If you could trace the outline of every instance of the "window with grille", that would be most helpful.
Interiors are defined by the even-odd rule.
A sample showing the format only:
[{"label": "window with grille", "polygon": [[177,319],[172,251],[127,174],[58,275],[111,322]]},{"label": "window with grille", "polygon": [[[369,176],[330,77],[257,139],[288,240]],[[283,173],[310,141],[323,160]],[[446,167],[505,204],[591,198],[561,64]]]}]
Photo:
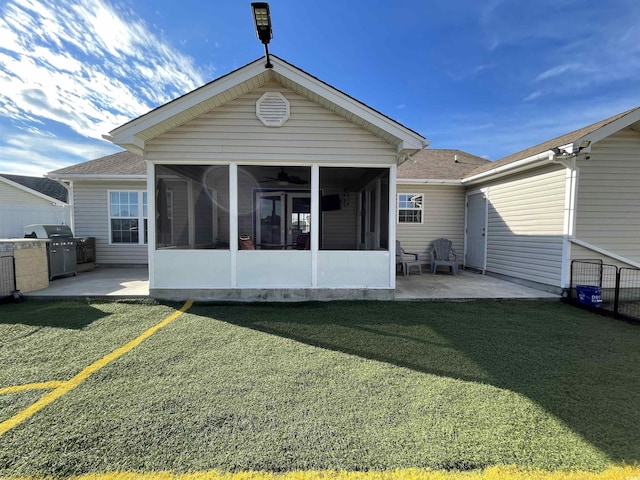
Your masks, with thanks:
[{"label": "window with grille", "polygon": [[[148,240],[147,233],[147,193],[143,191],[109,191],[109,213],[110,243],[115,244],[146,244]],[[141,224],[143,229],[142,235],[140,235],[140,228]]]},{"label": "window with grille", "polygon": [[423,194],[407,193],[402,193],[398,195],[397,209],[398,207],[398,223],[423,223]]}]

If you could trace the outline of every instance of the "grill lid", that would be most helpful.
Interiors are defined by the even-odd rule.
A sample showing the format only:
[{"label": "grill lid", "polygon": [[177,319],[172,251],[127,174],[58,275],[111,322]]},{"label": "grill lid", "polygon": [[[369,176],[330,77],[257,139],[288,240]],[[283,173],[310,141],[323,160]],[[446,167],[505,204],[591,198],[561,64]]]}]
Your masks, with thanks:
[{"label": "grill lid", "polygon": [[54,238],[69,238],[73,237],[73,233],[71,229],[68,225],[55,225],[33,224],[24,227],[24,234],[25,238],[37,238],[41,239]]}]

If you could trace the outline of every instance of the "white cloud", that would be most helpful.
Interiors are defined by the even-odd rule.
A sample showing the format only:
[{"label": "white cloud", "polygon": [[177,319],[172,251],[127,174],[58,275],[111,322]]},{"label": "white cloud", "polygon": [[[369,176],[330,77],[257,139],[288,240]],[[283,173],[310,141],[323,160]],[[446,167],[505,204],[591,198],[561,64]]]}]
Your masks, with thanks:
[{"label": "white cloud", "polygon": [[536,90],[522,100],[525,102],[531,101],[538,98],[542,96],[542,91],[540,90]]},{"label": "white cloud", "polygon": [[43,122],[54,121],[67,125],[77,133],[86,137],[96,138],[123,123],[204,83],[202,75],[189,57],[184,56],[148,30],[143,22],[136,19],[132,12],[118,11],[101,0],[80,0],[60,2],[41,2],[34,0],[10,0],[0,11],[0,34],[3,39],[0,55],[0,114],[15,120],[39,119]]},{"label": "white cloud", "polygon": [[2,135],[7,139],[4,145],[0,146],[0,172],[7,173],[39,176],[44,173],[76,163],[110,154],[120,150],[120,148],[103,141],[99,142],[73,141],[57,138],[49,132],[34,131],[29,134],[13,134],[6,137],[3,130]]},{"label": "white cloud", "polygon": [[534,81],[540,81],[552,78],[564,74],[568,72],[578,72],[584,69],[583,68],[582,65],[577,63],[569,63],[567,64],[559,65],[543,72],[536,77]]}]

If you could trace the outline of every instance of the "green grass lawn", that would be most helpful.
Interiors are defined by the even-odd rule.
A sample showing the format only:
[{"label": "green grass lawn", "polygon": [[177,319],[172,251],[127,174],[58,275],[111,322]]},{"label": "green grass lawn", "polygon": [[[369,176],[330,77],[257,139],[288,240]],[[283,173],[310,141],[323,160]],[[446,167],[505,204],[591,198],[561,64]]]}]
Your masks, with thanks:
[{"label": "green grass lawn", "polygon": [[[0,437],[0,476],[35,475],[66,475],[111,471],[298,470],[381,470],[411,467],[466,470],[500,464],[542,468],[600,470],[622,462],[638,464],[640,454],[640,328],[558,303],[481,301],[468,303],[408,302],[347,302],[288,304],[197,305],[143,343],[93,375],[87,381]],[[64,380],[166,317],[174,306],[144,303],[30,302],[0,306],[0,387],[52,380]],[[0,422],[39,398],[43,390],[0,395]]]}]

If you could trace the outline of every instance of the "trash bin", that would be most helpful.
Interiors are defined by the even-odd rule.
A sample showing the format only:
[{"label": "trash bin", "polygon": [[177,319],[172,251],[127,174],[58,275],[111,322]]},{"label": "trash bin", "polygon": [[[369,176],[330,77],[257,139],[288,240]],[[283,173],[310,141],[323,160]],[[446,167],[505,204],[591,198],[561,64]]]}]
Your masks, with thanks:
[{"label": "trash bin", "polygon": [[597,286],[581,285],[576,285],[576,291],[579,303],[590,306],[595,307],[601,307],[602,301],[602,291],[601,287]]}]

